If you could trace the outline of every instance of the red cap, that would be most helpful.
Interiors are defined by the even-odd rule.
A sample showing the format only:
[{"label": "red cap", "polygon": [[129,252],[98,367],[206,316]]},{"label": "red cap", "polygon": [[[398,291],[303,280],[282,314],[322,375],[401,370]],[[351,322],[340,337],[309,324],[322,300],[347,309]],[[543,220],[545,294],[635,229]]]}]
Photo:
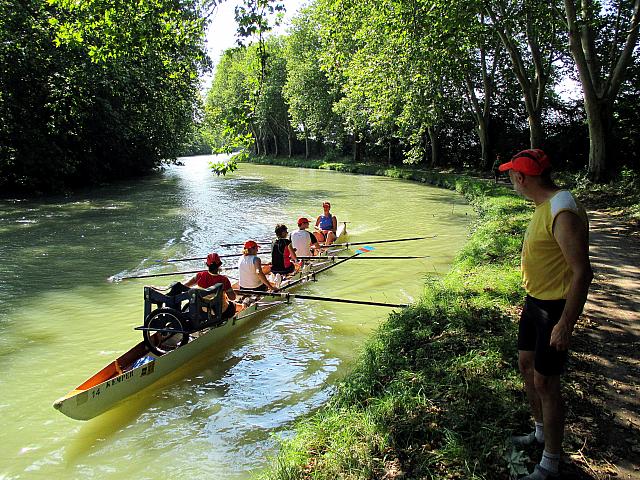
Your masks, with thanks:
[{"label": "red cap", "polygon": [[249,240],[244,243],[244,248],[246,249],[255,248],[259,248],[258,244],[253,240]]},{"label": "red cap", "polygon": [[206,262],[207,266],[211,266],[212,264],[221,265],[222,263],[221,259],[217,253],[209,253],[207,257]]},{"label": "red cap", "polygon": [[305,217],[300,217],[297,221],[298,226],[299,226],[304,223],[308,223],[311,221]]},{"label": "red cap", "polygon": [[499,166],[499,171],[503,172],[511,169],[526,175],[536,176],[540,175],[551,167],[549,158],[541,149],[528,149],[520,152],[513,156],[510,161]]}]

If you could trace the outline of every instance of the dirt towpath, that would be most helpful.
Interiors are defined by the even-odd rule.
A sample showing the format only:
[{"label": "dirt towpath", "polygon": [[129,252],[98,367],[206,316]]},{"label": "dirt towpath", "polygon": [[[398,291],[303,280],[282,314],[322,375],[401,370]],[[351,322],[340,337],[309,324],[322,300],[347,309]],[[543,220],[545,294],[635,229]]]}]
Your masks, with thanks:
[{"label": "dirt towpath", "polygon": [[621,479],[640,479],[640,233],[604,212],[590,211],[590,254],[595,276],[584,312],[574,335],[570,365],[565,380],[568,410],[565,447],[569,462],[566,478]]}]

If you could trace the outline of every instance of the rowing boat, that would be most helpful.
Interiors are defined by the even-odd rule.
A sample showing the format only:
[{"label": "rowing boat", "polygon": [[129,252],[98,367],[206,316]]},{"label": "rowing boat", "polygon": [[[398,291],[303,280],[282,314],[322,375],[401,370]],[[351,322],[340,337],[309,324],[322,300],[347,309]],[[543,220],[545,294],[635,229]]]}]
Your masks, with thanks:
[{"label": "rowing boat", "polygon": [[[53,406],[68,417],[79,420],[88,420],[101,414],[124,402],[133,395],[154,384],[230,335],[248,322],[288,301],[278,296],[255,296],[247,303],[238,304],[237,313],[233,318],[215,327],[199,331],[189,335],[188,343],[160,355],[151,352],[145,342],[141,342],[116,359],[64,396],[55,401]],[[310,262],[291,276],[284,279],[280,286],[280,290],[287,290],[307,281],[315,279],[316,275],[341,263],[345,260],[336,261],[334,249],[320,253],[328,258],[323,261]],[[346,236],[346,223],[340,223],[337,233],[338,238]]]}]

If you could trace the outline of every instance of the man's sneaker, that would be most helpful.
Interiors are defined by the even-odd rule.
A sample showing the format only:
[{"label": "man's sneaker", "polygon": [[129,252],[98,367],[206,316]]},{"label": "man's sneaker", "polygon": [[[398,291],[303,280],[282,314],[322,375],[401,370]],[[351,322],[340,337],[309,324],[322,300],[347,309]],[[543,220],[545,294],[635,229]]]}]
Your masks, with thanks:
[{"label": "man's sneaker", "polygon": [[520,480],[545,480],[560,479],[559,473],[553,474],[538,464],[534,467],[534,471],[530,474],[524,477],[521,477]]},{"label": "man's sneaker", "polygon": [[514,436],[511,437],[512,444],[516,447],[525,447],[533,445],[538,445],[540,446],[544,445],[544,442],[538,442],[535,435],[535,431],[526,435]]}]

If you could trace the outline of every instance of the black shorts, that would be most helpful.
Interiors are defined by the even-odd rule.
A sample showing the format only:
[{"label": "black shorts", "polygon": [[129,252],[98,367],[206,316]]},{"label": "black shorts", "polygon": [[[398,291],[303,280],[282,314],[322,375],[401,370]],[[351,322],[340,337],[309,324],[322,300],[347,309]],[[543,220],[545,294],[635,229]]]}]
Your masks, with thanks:
[{"label": "black shorts", "polygon": [[236,311],[236,305],[234,302],[230,301],[229,302],[227,309],[222,313],[222,320],[231,318],[235,315]]},{"label": "black shorts", "polygon": [[541,374],[547,376],[559,375],[563,373],[567,357],[567,351],[559,351],[549,345],[552,329],[558,322],[563,312],[566,300],[540,300],[527,295],[519,323],[518,344],[518,351],[535,351],[535,370]]},{"label": "black shorts", "polygon": [[281,270],[274,270],[272,267],[271,272],[271,273],[276,274],[280,273],[278,274],[284,275],[289,274],[295,271],[295,266],[296,265],[292,264],[290,266]]},{"label": "black shorts", "polygon": [[267,291],[268,289],[267,285],[263,284],[260,285],[260,286],[252,288],[242,287],[241,285],[240,289],[245,290],[263,291]]}]

